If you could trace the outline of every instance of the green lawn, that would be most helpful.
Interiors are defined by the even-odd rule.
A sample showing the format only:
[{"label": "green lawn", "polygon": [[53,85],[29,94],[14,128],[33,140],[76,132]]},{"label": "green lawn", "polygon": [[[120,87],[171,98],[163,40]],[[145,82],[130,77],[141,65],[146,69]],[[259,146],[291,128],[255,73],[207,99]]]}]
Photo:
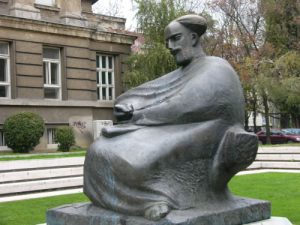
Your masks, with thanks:
[{"label": "green lawn", "polygon": [[230,186],[231,191],[237,195],[253,198],[262,199],[271,201],[272,207],[272,216],[277,216],[286,217],[295,225],[300,225],[300,173],[295,174],[291,173],[264,173],[260,174],[256,174],[239,176],[234,177],[229,186]]},{"label": "green lawn", "polygon": [[85,156],[86,152],[87,151],[73,151],[75,152],[61,153],[57,152],[59,153],[37,154],[20,154],[4,153],[0,154],[0,161],[7,161],[18,160],[37,159],[46,159],[53,158],[72,157],[76,157]]},{"label": "green lawn", "polygon": [[[295,225],[300,225],[300,174],[284,173],[268,173],[266,174],[258,174],[238,176],[233,179],[230,183],[230,188],[235,194],[247,197],[262,199],[272,201],[272,215],[277,216],[288,217],[291,222]],[[48,209],[65,204],[88,201],[86,197],[82,194],[74,194],[69,195],[21,201],[4,203],[0,203],[0,225],[34,225],[45,222],[45,211]]]},{"label": "green lawn", "polygon": [[45,223],[45,213],[47,209],[53,208],[62,205],[71,203],[82,202],[86,202],[89,200],[82,194],[72,194],[68,195],[43,198],[12,202],[0,203],[0,225],[34,225],[42,223]]}]

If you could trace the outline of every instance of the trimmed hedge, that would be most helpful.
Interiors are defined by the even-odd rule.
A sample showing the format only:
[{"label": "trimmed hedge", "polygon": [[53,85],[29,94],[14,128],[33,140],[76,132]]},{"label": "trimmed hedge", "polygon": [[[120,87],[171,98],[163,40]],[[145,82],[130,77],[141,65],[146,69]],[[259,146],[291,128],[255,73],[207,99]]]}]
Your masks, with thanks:
[{"label": "trimmed hedge", "polygon": [[4,123],[3,129],[6,143],[8,147],[12,149],[16,153],[27,153],[33,149],[38,144],[40,139],[43,135],[44,131],[44,122],[42,118],[38,115],[34,113],[30,112],[21,112],[7,118]]},{"label": "trimmed hedge", "polygon": [[75,137],[73,131],[74,130],[70,127],[64,126],[66,127],[61,127],[57,128],[55,136],[55,140],[58,144],[58,150],[63,151],[69,151],[71,147],[71,146],[75,144]]}]

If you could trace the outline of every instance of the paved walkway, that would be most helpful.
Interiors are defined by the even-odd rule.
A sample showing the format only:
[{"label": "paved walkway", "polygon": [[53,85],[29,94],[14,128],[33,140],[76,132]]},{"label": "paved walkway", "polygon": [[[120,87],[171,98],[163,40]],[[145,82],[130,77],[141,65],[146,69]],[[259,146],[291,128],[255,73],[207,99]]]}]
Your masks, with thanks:
[{"label": "paved walkway", "polygon": [[[23,200],[37,198],[48,197],[62,195],[78,193],[82,193],[82,188],[78,188],[74,189],[71,189],[55,191],[42,192],[38,193],[27,194],[19,195],[4,197],[0,197],[0,202],[5,202]],[[298,151],[299,150],[300,152],[300,146],[281,146],[279,145],[275,147],[260,147],[258,152],[263,151],[261,152],[270,151],[279,151],[280,149],[280,152],[288,153],[289,151],[294,152],[294,150]],[[255,169],[253,170],[243,171],[238,173],[237,175],[242,175],[259,173],[274,172],[281,172],[296,173],[300,173],[300,170],[296,170],[272,169]],[[70,154],[68,153],[49,153],[52,154],[58,154],[56,155],[65,154]],[[24,155],[24,159],[25,158],[29,155]],[[0,156],[1,157],[11,157],[9,156]],[[36,155],[43,155],[40,153]],[[44,153],[42,154],[46,154],[48,153]]]},{"label": "paved walkway", "polygon": [[[0,203],[2,202],[6,202],[15,201],[32,199],[45,197],[49,197],[61,195],[71,194],[82,193],[84,189],[80,188],[76,188],[78,189],[74,189],[55,191],[45,192],[29,194],[20,195],[5,197],[0,198]],[[288,170],[276,169],[278,170],[272,169],[262,169],[258,170],[254,170],[246,171],[242,171],[237,174],[237,176],[244,175],[261,173],[276,172],[296,173],[300,173],[300,170]]]},{"label": "paved walkway", "polygon": [[265,173],[273,172],[288,173],[300,173],[300,170],[293,170],[277,169],[260,169],[258,170],[252,170],[246,171],[242,171],[237,174],[237,176],[244,175],[252,174]]},{"label": "paved walkway", "polygon": [[29,194],[20,195],[4,197],[0,197],[0,203],[3,202],[7,202],[23,200],[34,199],[39,198],[56,196],[69,194],[73,194],[82,193],[84,189],[80,188],[76,188],[78,189],[72,189],[55,191],[45,192]]},{"label": "paved walkway", "polygon": [[[84,152],[84,151],[63,152],[51,152],[43,153],[39,151],[38,151],[27,154],[15,154],[11,153],[11,154],[8,153],[4,155],[0,155],[0,158],[4,158],[21,157],[25,157],[23,158],[34,156],[51,155],[65,155]],[[298,149],[300,150],[300,146],[287,146],[276,145],[269,147],[261,146],[260,145],[259,150],[278,150],[278,149],[286,151]]]}]

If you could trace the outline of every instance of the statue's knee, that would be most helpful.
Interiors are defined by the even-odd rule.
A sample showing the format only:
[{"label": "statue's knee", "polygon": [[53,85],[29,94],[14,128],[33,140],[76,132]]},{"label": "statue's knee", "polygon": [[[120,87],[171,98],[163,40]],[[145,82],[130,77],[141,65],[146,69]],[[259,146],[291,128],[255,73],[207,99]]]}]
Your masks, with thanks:
[{"label": "statue's knee", "polygon": [[236,173],[247,168],[255,159],[258,147],[258,140],[255,134],[248,133],[239,127],[232,127],[227,130],[221,142],[214,158],[211,175],[211,179],[214,187],[217,189],[224,188],[229,181],[232,177]]},{"label": "statue's knee", "polygon": [[255,134],[249,133],[240,128],[235,128],[233,129],[229,129],[226,133],[218,151],[219,151],[219,155],[223,158],[222,160],[226,165],[228,167],[234,166],[235,167],[239,165],[240,168],[245,168],[251,163],[255,160],[256,155],[258,147],[258,140]]}]

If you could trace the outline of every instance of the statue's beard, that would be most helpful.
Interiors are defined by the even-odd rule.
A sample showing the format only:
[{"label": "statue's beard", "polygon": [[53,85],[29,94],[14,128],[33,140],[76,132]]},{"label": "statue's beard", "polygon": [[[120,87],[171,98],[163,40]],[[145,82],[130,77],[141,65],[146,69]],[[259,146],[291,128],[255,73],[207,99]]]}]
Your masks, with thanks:
[{"label": "statue's beard", "polygon": [[183,49],[178,49],[178,52],[174,55],[177,65],[181,66],[185,66],[189,64],[192,60],[194,55],[193,52],[194,52],[192,48],[185,48]]}]

